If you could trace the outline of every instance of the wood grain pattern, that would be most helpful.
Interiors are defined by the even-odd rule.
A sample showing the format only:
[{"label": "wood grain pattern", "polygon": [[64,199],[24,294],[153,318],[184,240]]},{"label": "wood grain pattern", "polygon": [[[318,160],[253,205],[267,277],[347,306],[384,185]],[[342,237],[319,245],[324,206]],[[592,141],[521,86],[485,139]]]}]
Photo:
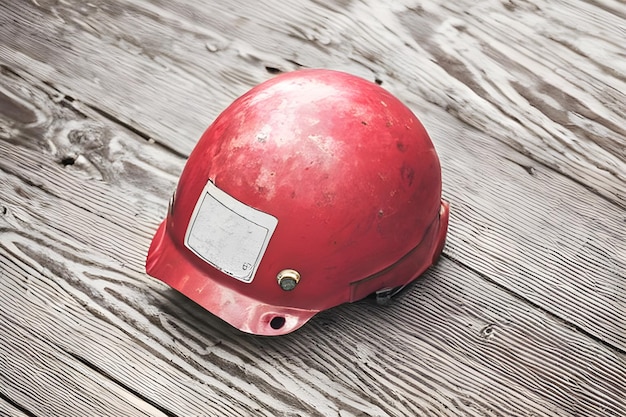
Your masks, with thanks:
[{"label": "wood grain pattern", "polygon": [[[3,355],[1,381],[3,396],[11,398],[30,413],[36,415],[98,415],[103,409],[110,415],[130,415],[161,416],[165,415],[144,401],[134,397],[132,392],[119,384],[97,373],[60,349],[52,342],[31,327],[24,328],[17,319],[3,314],[0,320],[0,326],[11,331],[4,331],[0,343],[0,350],[11,354]],[[7,281],[3,281],[1,286],[2,290],[2,302],[15,306],[19,306],[11,291],[6,287]]]},{"label": "wood grain pattern", "polygon": [[[460,10],[427,12],[419,8],[353,12],[355,16],[378,16],[379,22],[350,20],[343,9],[329,10],[328,5],[299,3],[287,12],[270,5],[262,10],[212,5],[210,11],[192,1],[173,4],[133,3],[124,9],[106,3],[88,8],[58,5],[32,10],[44,20],[51,11],[62,17],[63,28],[54,32],[72,54],[94,58],[77,62],[57,51],[48,57],[55,43],[30,44],[9,55],[10,61],[27,67],[45,80],[54,79],[61,96],[78,97],[111,118],[130,125],[169,148],[185,155],[215,114],[251,84],[268,77],[265,67],[287,70],[297,67],[291,60],[306,66],[332,66],[379,80],[415,108],[434,138],[444,166],[444,191],[453,204],[451,229],[459,228],[459,233],[451,233],[448,250],[455,258],[557,316],[626,352],[626,326],[623,278],[626,274],[626,234],[620,192],[612,199],[618,207],[590,195],[586,187],[596,188],[597,171],[581,169],[575,178],[584,184],[579,187],[536,162],[493,142],[494,138],[506,138],[511,135],[480,118],[478,110],[473,124],[488,134],[480,134],[423,101],[424,97],[450,109],[453,104],[433,98],[443,88],[463,103],[453,108],[473,109],[470,98],[462,99],[453,87],[468,89],[445,77],[445,59],[426,59],[426,52],[405,51],[404,41],[415,47],[416,27],[424,30],[419,43],[439,51],[432,40],[439,14],[460,14]],[[510,12],[522,19],[531,19],[528,10],[497,7],[493,13],[501,17]],[[539,145],[546,157],[523,151],[539,161],[561,155],[549,146]],[[589,157],[605,157],[606,150],[596,150],[598,143],[591,141],[583,153]],[[28,15],[21,12],[13,17],[23,24],[18,30],[40,30],[28,24]],[[619,175],[612,179],[602,177],[601,182],[621,189],[625,183]],[[412,37],[405,34],[395,15],[414,20],[403,24],[414,30]],[[43,66],[22,55],[22,49],[47,59]],[[618,112],[621,94],[617,93],[606,106]],[[520,67],[506,60],[498,71],[518,71]],[[553,14],[537,13],[537,19],[562,21]],[[510,114],[500,120],[524,120],[521,114]],[[618,144],[626,141],[621,133],[609,134]],[[469,8],[468,16],[480,17],[480,7]],[[433,74],[429,79],[416,84],[415,77]],[[483,56],[474,48],[469,49],[466,56]],[[611,73],[598,83],[614,83]],[[571,19],[581,19],[591,13],[582,11]],[[562,9],[589,8],[579,3]],[[240,24],[231,25],[232,16],[240,16]],[[608,20],[617,24],[621,15],[617,13]],[[518,138],[530,146],[533,142],[523,135]],[[374,68],[364,57],[377,58]],[[524,73],[535,68],[529,60]],[[610,41],[617,35],[609,31],[606,36]],[[525,39],[532,39],[533,33],[524,32]],[[584,79],[589,86],[595,77]],[[292,19],[283,26],[280,19]],[[553,127],[563,128],[557,119]],[[508,85],[499,79],[497,86]],[[357,7],[375,7],[369,3]],[[592,13],[604,15],[603,9]],[[599,25],[597,17],[590,24]]]},{"label": "wood grain pattern", "polygon": [[[380,308],[364,302],[340,307],[322,314],[295,334],[279,338],[261,338],[240,333],[143,272],[143,259],[151,234],[163,214],[170,186],[144,189],[142,185],[151,175],[163,185],[172,183],[183,160],[101,118],[80,114],[80,102],[69,103],[44,85],[35,88],[24,79],[8,72],[3,79],[4,96],[15,102],[10,135],[0,142],[0,199],[3,208],[0,223],[0,267],[2,271],[0,311],[5,352],[23,346],[24,351],[10,363],[0,362],[0,375],[7,375],[7,368],[29,370],[54,366],[36,382],[41,387],[56,385],[74,400],[41,404],[47,390],[19,390],[33,384],[30,373],[19,373],[0,384],[0,392],[36,415],[201,415],[321,415],[547,416],[616,415],[622,414],[625,356],[550,317],[448,258],[390,307]],[[91,153],[83,152],[80,143],[65,142],[88,134],[102,141]],[[87,162],[64,165],[62,159],[70,150]]]},{"label": "wood grain pattern", "polygon": [[[437,146],[442,162],[444,178],[444,195],[453,205],[450,230],[446,251],[450,256],[543,309],[622,351],[626,351],[626,305],[623,278],[626,274],[626,229],[623,210],[590,192],[586,188],[536,164],[527,158],[460,123],[445,112],[430,108],[427,114],[427,125],[432,136],[438,138]],[[79,162],[69,166],[108,182],[139,187],[131,197],[122,191],[120,203],[102,207],[98,197],[74,196],[82,204],[124,223],[126,228],[133,228],[128,219],[141,213],[129,213],[125,200],[143,200],[149,214],[151,206],[155,213],[150,219],[157,224],[184,160],[166,153],[158,153],[155,146],[143,146],[111,137],[110,129],[99,126],[84,115],[88,113],[98,116],[92,109],[44,84],[39,85],[45,92],[38,100],[43,104],[46,95],[58,97],[67,114],[79,112],[79,119],[70,123],[59,120],[52,122],[47,142],[38,144],[54,151],[58,163],[69,157]],[[37,96],[36,91],[20,96],[19,91],[28,88],[18,75],[8,75],[6,97],[14,97],[20,107],[27,108],[29,96]],[[31,181],[43,181],[38,174],[16,160],[10,167],[11,172],[21,172]],[[40,109],[31,108],[32,115],[23,117],[46,120],[55,110],[44,110],[49,104]],[[58,196],[76,194],[73,190],[55,183],[45,185]],[[145,196],[144,188],[159,190],[155,197]],[[136,261],[143,259],[145,248],[136,253]],[[148,228],[141,233],[150,237],[154,229]],[[21,74],[27,79],[36,84],[37,79]],[[158,169],[152,173],[150,165],[155,164]],[[19,132],[26,124],[14,127]],[[33,132],[33,126],[23,132]],[[117,235],[125,236],[121,228]],[[17,133],[13,140],[20,142]]]},{"label": "wood grain pattern", "polygon": [[490,1],[432,2],[396,1],[389,6],[377,1],[345,2],[266,1],[252,4],[207,3],[191,0],[173,2],[99,1],[87,5],[77,0],[60,3],[35,2],[31,4],[9,2],[0,6],[0,33],[4,40],[0,52],[11,65],[35,72],[37,77],[57,84],[62,90],[137,128],[180,153],[188,154],[205,125],[237,95],[269,76],[268,72],[294,69],[300,66],[344,69],[379,81],[406,102],[432,102],[499,141],[591,188],[623,208],[626,204],[625,112],[626,71],[622,60],[626,6],[623,2],[546,1],[514,2]]},{"label": "wood grain pattern", "polygon": [[19,406],[15,404],[10,400],[6,401],[4,398],[0,400],[0,416],[7,417],[29,417],[29,414],[25,413]]},{"label": "wood grain pattern", "polygon": [[[82,235],[112,239],[117,230],[101,226],[80,227],[89,220],[96,223],[90,212],[69,200],[64,200],[9,174],[2,168],[0,197],[8,209],[3,218],[0,262],[3,273],[0,298],[4,352],[24,346],[25,352],[4,362],[2,392],[35,414],[74,415],[160,415],[412,415],[573,415],[620,415],[622,387],[626,380],[624,356],[551,319],[447,258],[389,308],[380,308],[365,302],[336,308],[317,317],[306,328],[284,338],[263,338],[239,333],[184,297],[135,270],[132,253],[124,252],[128,258],[119,259],[120,248],[103,249],[96,239],[82,242],[72,236],[70,228],[81,227]],[[33,384],[21,370],[49,369],[38,376],[36,384],[43,390],[20,391],[18,387]],[[4,155],[27,152],[33,160],[45,166],[46,161],[33,152],[0,143]],[[137,243],[137,250],[149,242],[141,233],[125,232]],[[49,396],[55,386],[52,398],[72,398],[42,406],[40,399]],[[73,222],[59,229],[53,219],[62,215]],[[70,171],[56,177],[80,187]],[[115,189],[100,195],[104,200],[117,200]],[[125,394],[106,391],[113,381]],[[100,395],[106,396],[107,402],[87,401]],[[102,225],[115,223],[101,218]],[[139,231],[145,220],[137,220]]]},{"label": "wood grain pattern", "polygon": [[[314,416],[624,416],[626,376],[626,193],[623,41],[626,4],[618,1],[430,1],[266,1],[258,3],[123,0],[8,2],[0,3],[0,415]],[[275,73],[305,66],[343,69],[381,83],[413,108],[428,128],[442,160],[445,197],[453,203],[449,238],[442,261],[387,308],[365,301],[324,312],[294,334],[278,338],[255,337],[237,331],[143,271],[146,250],[190,149],[209,122],[237,95]]]}]

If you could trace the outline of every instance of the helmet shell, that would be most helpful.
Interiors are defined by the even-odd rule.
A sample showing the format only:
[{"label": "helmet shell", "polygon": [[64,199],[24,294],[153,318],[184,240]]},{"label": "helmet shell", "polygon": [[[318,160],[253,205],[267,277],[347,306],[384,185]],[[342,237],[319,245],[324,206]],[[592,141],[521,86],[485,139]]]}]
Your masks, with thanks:
[{"label": "helmet shell", "polygon": [[[448,219],[448,205],[441,200],[441,171],[438,157],[424,126],[404,104],[378,85],[346,73],[327,70],[302,70],[283,74],[261,84],[234,101],[205,132],[191,154],[182,173],[167,216],[153,240],[147,259],[147,273],[165,282],[242,331],[266,335],[283,334],[295,330],[316,313],[342,303],[358,300],[377,290],[405,285],[419,276],[438,257],[444,243]],[[282,288],[277,277],[284,270],[297,271],[299,279],[290,291]]]}]

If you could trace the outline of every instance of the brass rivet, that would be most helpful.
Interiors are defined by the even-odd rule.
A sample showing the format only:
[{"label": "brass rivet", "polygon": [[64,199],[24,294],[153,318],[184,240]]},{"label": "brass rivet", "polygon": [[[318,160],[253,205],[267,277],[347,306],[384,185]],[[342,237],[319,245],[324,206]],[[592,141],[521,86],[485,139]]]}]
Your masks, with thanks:
[{"label": "brass rivet", "polygon": [[292,269],[286,269],[279,272],[277,276],[277,281],[281,288],[285,291],[290,291],[294,289],[300,280],[300,274],[296,271]]}]

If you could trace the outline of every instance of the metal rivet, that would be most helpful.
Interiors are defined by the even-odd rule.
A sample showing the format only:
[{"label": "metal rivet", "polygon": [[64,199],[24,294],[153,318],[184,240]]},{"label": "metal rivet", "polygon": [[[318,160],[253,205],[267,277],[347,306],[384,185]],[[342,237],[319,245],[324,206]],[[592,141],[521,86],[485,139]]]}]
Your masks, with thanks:
[{"label": "metal rivet", "polygon": [[300,274],[296,271],[292,269],[286,269],[279,272],[277,276],[277,281],[281,288],[285,291],[290,291],[294,289],[300,280]]}]

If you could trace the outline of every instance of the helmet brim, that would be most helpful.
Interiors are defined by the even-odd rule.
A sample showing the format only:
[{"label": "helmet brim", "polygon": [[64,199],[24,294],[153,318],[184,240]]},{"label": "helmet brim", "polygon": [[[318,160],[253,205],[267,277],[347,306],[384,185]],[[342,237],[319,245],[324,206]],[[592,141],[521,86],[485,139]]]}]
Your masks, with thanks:
[{"label": "helmet brim", "polygon": [[186,296],[226,322],[243,332],[268,336],[287,334],[296,330],[302,326],[319,311],[270,305],[236,291],[220,283],[196,267],[193,263],[188,261],[182,253],[187,248],[179,248],[168,232],[166,219],[161,224],[151,243],[146,262],[146,270],[148,274],[162,281]]}]

